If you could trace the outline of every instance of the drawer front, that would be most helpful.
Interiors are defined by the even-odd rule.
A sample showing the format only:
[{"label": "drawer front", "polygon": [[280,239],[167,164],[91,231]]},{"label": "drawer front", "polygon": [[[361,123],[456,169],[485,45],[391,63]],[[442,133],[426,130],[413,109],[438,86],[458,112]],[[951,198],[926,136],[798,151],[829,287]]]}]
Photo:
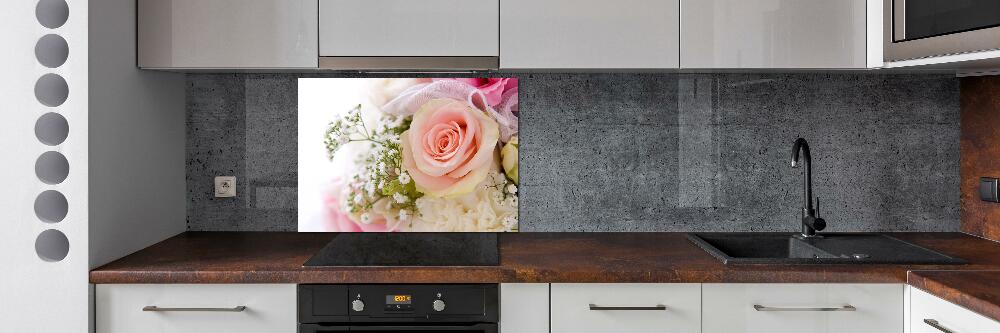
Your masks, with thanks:
[{"label": "drawer front", "polygon": [[[903,332],[903,302],[905,287],[901,284],[703,284],[703,333],[759,332],[813,332],[817,333],[852,332]],[[854,307],[854,311],[829,311],[849,305]]]},{"label": "drawer front", "polygon": [[[700,284],[551,284],[551,332],[572,332],[577,333],[602,332],[699,332],[701,312]],[[599,308],[592,309],[591,303]],[[628,307],[641,308],[629,310]],[[655,309],[660,306],[666,309]]]},{"label": "drawer front", "polygon": [[[957,305],[944,300],[916,288],[910,287],[910,311],[909,325],[912,333],[940,333],[944,332],[965,333],[991,333],[1000,332],[1000,323]],[[929,320],[940,328],[924,321]]]},{"label": "drawer front", "polygon": [[[136,332],[157,333],[206,333],[210,332],[273,333],[296,333],[296,286],[292,284],[241,285],[163,285],[103,284],[96,286],[96,328],[98,333],[132,333]],[[179,308],[232,308],[245,305],[245,310],[239,312],[221,311],[168,311]],[[143,311],[146,306],[155,306],[165,311]]]},{"label": "drawer front", "polygon": [[499,0],[320,0],[319,51],[320,56],[350,56],[354,57],[377,56],[499,56]]}]

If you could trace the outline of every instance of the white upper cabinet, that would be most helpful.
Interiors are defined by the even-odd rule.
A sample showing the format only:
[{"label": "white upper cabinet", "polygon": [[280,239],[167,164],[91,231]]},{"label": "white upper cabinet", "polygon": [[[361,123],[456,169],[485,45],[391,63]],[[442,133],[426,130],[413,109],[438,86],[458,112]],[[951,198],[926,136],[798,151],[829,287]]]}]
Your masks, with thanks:
[{"label": "white upper cabinet", "polygon": [[138,66],[144,68],[317,68],[317,0],[138,0]]},{"label": "white upper cabinet", "polygon": [[320,0],[319,55],[325,57],[497,57],[499,53],[499,0]]},{"label": "white upper cabinet", "polygon": [[[681,0],[680,64],[682,68],[859,68],[873,67],[868,60],[867,48],[870,36],[875,39],[872,44],[881,47],[881,35],[880,20],[868,25],[867,0]],[[874,58],[881,59],[880,48]],[[880,12],[871,18],[880,18]]]},{"label": "white upper cabinet", "polygon": [[503,0],[500,10],[500,68],[517,69],[551,68],[558,69],[658,69],[678,67],[679,23],[679,0]]}]

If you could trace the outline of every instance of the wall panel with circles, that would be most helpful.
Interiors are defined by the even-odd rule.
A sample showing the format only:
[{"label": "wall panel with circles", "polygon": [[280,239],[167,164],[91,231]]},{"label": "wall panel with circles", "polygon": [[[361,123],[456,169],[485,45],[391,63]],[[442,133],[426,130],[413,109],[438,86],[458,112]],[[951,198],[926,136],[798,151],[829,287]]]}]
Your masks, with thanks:
[{"label": "wall panel with circles", "polygon": [[[0,55],[5,70],[0,79],[0,91],[4,91],[4,102],[0,109],[0,142],[5,142],[4,161],[0,165],[0,183],[5,185],[0,197],[4,209],[0,210],[0,249],[6,265],[18,268],[0,275],[0,314],[14,313],[18,316],[1,316],[4,332],[79,332],[89,326],[88,301],[87,273],[89,269],[88,250],[87,158],[88,154],[88,32],[91,21],[88,11],[91,4],[121,2],[114,0],[4,0],[0,16],[4,29],[0,29],[0,39],[5,49]],[[52,313],[58,313],[58,320],[52,320]]]}]

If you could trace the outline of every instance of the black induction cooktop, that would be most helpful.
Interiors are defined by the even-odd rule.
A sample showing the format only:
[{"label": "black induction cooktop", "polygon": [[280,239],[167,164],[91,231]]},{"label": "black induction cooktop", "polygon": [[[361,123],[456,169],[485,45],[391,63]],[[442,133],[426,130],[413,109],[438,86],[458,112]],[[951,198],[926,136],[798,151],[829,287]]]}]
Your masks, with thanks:
[{"label": "black induction cooktop", "polygon": [[327,245],[302,265],[308,267],[339,266],[499,266],[498,234],[494,233],[337,233]]}]

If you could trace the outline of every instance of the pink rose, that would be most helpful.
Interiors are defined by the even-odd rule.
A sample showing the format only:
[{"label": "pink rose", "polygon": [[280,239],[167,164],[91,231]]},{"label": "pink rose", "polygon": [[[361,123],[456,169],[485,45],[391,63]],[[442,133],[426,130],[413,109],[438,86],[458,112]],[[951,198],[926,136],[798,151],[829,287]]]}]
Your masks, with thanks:
[{"label": "pink rose", "polygon": [[425,194],[437,197],[454,197],[474,191],[476,185],[485,179],[491,166],[496,163],[494,153],[499,137],[499,129],[497,123],[481,111],[473,108],[463,101],[448,99],[433,99],[421,106],[414,115],[409,129],[401,135],[403,165],[415,183],[417,190]]},{"label": "pink rose", "polygon": [[495,106],[501,103],[503,92],[507,89],[517,87],[517,78],[436,78],[435,81],[448,80],[463,82],[476,88],[486,96],[487,102],[490,106]]}]

